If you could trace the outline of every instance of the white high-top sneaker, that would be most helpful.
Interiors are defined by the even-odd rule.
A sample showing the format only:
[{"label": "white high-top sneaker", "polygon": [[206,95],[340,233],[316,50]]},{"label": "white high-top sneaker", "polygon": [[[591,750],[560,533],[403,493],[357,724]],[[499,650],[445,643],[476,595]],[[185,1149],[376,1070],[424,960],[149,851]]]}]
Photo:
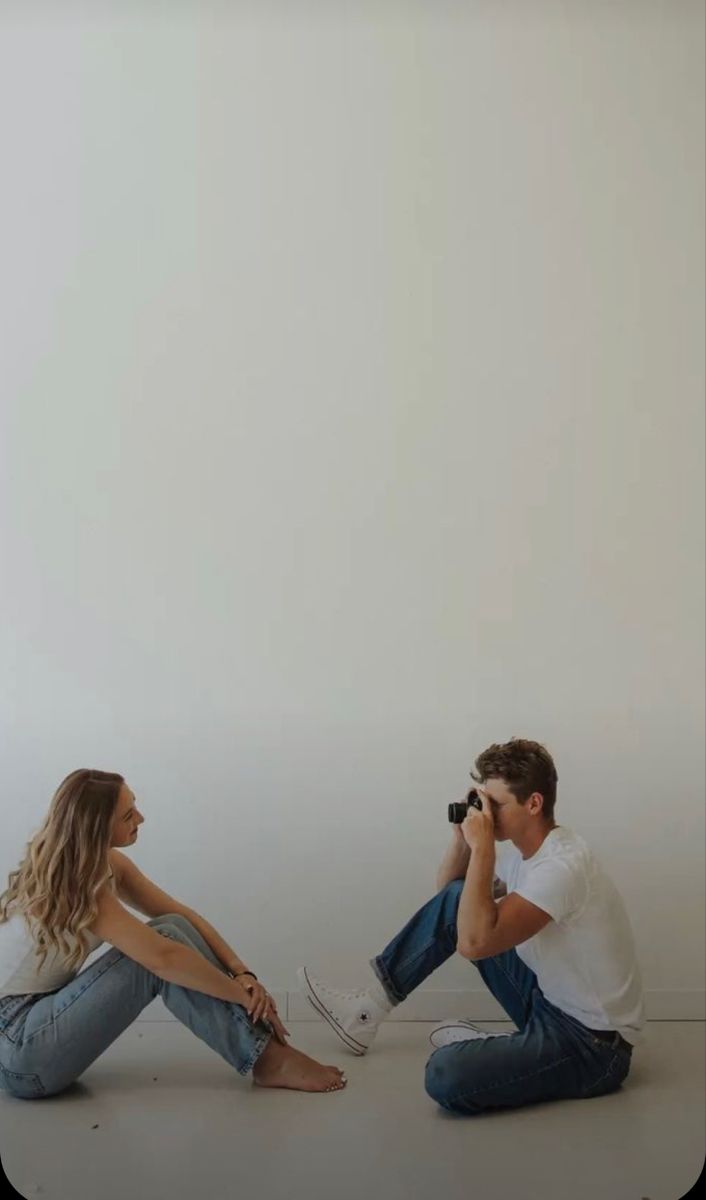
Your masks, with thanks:
[{"label": "white high-top sneaker", "polygon": [[429,1039],[432,1045],[437,1048],[461,1041],[477,1039],[485,1039],[495,1037],[506,1037],[511,1036],[512,1032],[495,1032],[485,1031],[481,1029],[468,1019],[462,1018],[448,1018],[432,1030]]},{"label": "white high-top sneaker", "polygon": [[336,989],[311,973],[307,967],[300,967],[297,972],[300,989],[312,1007],[331,1027],[345,1045],[356,1055],[362,1055],[366,1053],[373,1041],[379,1025],[393,1007],[392,1003],[385,1000],[379,984],[357,991],[344,991]]}]

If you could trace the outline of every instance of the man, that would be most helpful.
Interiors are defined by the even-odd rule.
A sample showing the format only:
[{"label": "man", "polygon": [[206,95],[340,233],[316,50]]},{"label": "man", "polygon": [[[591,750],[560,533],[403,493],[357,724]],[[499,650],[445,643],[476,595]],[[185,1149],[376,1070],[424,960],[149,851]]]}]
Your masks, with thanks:
[{"label": "man", "polygon": [[[557,774],[551,755],[539,742],[515,738],[505,744],[493,744],[474,761],[482,812],[470,806],[464,823],[453,827],[452,840],[437,874],[437,892],[371,963],[374,978],[367,987],[350,993],[332,987],[303,966],[298,973],[300,987],[311,1004],[353,1053],[366,1054],[384,1017],[455,952],[474,963],[482,978],[518,1029],[515,1033],[484,1033],[465,1018],[443,1022],[430,1035],[435,1049],[426,1065],[425,1088],[443,1108],[469,1115],[548,1100],[597,1096],[617,1089],[629,1072],[633,1045],[641,1042],[644,1022],[642,987],[631,928],[620,894],[583,838],[554,820]],[[512,843],[498,864],[496,877],[496,841]]]}]

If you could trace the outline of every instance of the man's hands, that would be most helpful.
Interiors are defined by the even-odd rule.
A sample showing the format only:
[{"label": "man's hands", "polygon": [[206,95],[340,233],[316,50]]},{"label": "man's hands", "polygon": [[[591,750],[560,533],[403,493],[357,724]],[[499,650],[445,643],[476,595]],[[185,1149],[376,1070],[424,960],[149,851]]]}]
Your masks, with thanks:
[{"label": "man's hands", "polygon": [[494,820],[490,801],[484,789],[477,788],[483,807],[479,810],[473,806],[469,807],[467,816],[460,826],[461,835],[471,850],[481,847],[491,846],[494,848],[495,841],[494,830]]}]

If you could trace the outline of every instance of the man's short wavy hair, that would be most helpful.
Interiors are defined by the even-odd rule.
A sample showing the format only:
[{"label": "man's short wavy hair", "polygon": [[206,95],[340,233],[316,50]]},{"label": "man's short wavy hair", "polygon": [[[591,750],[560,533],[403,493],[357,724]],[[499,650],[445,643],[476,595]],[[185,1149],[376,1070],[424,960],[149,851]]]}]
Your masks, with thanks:
[{"label": "man's short wavy hair", "polygon": [[471,778],[482,784],[490,778],[501,778],[520,804],[524,804],[535,791],[543,796],[543,813],[546,823],[552,823],[554,816],[558,776],[552,756],[542,744],[528,739],[514,737],[509,742],[492,744],[475,759],[475,773],[471,771]]}]

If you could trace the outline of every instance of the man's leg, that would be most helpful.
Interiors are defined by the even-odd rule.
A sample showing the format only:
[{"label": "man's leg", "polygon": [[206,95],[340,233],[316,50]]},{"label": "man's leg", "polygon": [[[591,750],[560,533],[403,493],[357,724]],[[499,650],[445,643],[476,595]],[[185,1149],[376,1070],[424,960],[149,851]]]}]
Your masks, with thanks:
[{"label": "man's leg", "polygon": [[531,1013],[523,1028],[512,1036],[457,1042],[436,1050],[426,1063],[425,1086],[428,1095],[447,1110],[473,1116],[493,1109],[517,1107],[543,1101],[596,1096],[615,1091],[628,1075],[631,1055],[619,1046],[614,1047],[577,1029],[548,1005],[538,989],[534,995]]},{"label": "man's leg", "polygon": [[[379,955],[370,960],[372,968],[393,1003],[400,1003],[430,974],[456,952],[458,907],[464,880],[454,880],[422,907]],[[520,1030],[527,1023],[532,1003],[532,995],[537,985],[536,975],[525,965],[513,949],[502,954],[473,962],[485,984]]]},{"label": "man's leg", "polygon": [[[538,986],[536,975],[522,961],[514,948],[503,953],[473,962],[486,985],[519,1030],[506,1037],[470,1038],[436,1050],[426,1064],[425,1085],[428,1094],[445,1108],[469,1115],[495,1108],[517,1106],[547,1100],[603,1094],[617,1089],[629,1070],[629,1055],[595,1038],[546,1002]],[[398,1004],[456,950],[458,905],[464,881],[454,881],[424,905],[371,964],[391,1000]]]},{"label": "man's leg", "polygon": [[[298,973],[301,986],[310,1003],[354,1054],[363,1054],[369,1048],[380,1024],[395,1005],[401,1002],[438,967],[455,953],[457,948],[457,913],[464,880],[454,880],[421,907],[381,953],[369,961],[376,979],[372,986],[352,992],[346,992],[332,987],[303,967]],[[476,964],[487,985],[520,1028],[526,1020],[537,978],[522,963],[513,951]]]},{"label": "man's leg", "polygon": [[423,905],[378,956],[370,960],[371,967],[393,1005],[400,1003],[426,978],[457,951],[457,913],[464,880],[454,880]]}]

